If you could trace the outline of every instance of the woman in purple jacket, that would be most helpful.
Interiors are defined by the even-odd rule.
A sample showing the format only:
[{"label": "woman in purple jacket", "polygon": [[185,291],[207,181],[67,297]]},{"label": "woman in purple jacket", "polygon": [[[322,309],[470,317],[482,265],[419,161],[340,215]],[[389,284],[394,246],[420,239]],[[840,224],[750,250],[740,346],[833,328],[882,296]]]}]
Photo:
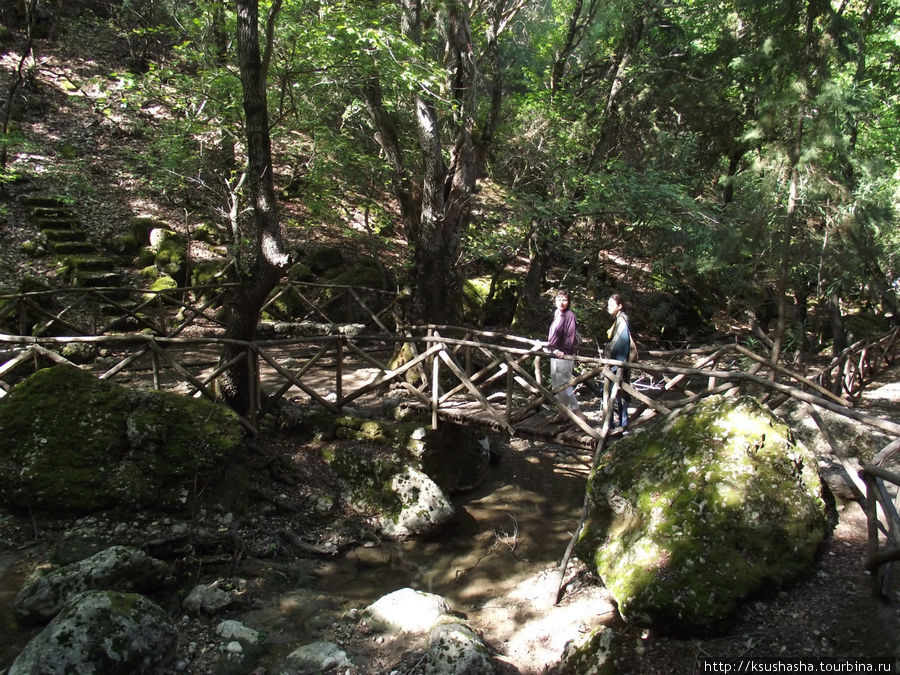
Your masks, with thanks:
[{"label": "woman in purple jacket", "polygon": [[[561,386],[572,379],[574,361],[563,358],[567,355],[571,355],[575,353],[576,331],[576,316],[569,306],[570,298],[568,291],[560,290],[556,293],[555,302],[556,309],[548,334],[547,348],[555,357],[550,359],[551,379],[553,389]],[[572,387],[568,386],[556,394],[557,400],[574,412],[579,412],[580,408]],[[553,421],[562,421],[566,417],[560,413]]]}]

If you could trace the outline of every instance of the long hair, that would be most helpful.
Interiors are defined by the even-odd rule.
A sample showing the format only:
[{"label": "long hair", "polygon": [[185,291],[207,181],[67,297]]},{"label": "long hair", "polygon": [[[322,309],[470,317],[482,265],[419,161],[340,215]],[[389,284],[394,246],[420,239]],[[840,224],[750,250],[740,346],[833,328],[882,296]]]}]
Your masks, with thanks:
[{"label": "long hair", "polygon": [[610,296],[620,308],[620,313],[627,313],[627,308],[623,297],[619,293],[615,293]]}]

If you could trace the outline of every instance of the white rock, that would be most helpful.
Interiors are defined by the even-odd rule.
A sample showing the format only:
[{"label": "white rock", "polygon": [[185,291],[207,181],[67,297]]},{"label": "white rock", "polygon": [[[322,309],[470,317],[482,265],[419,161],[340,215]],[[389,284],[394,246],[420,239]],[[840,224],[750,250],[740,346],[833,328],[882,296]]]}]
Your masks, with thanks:
[{"label": "white rock", "polygon": [[402,632],[424,632],[429,630],[442,616],[450,611],[450,605],[443,597],[409,588],[404,588],[382,597],[367,607],[365,612],[373,626],[380,630]]},{"label": "white rock", "polygon": [[217,626],[216,631],[218,635],[224,639],[233,640],[237,640],[245,644],[254,645],[258,642],[259,636],[258,631],[248,627],[238,621],[232,620],[224,620]]}]

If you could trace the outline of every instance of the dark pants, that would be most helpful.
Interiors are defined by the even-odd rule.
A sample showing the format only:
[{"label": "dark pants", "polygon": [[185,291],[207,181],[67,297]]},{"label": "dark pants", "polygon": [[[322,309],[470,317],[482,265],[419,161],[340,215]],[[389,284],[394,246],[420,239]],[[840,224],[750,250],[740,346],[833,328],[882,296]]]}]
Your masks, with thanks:
[{"label": "dark pants", "polygon": [[[625,368],[623,371],[619,389],[615,401],[610,402],[613,406],[613,415],[612,420],[615,425],[616,414],[618,417],[618,426],[623,428],[627,427],[628,421],[628,404],[630,400],[630,396],[620,387],[629,381],[630,377],[629,369]],[[618,366],[612,366],[611,371],[615,376],[618,372]],[[608,393],[609,381],[605,385],[604,390]]]}]

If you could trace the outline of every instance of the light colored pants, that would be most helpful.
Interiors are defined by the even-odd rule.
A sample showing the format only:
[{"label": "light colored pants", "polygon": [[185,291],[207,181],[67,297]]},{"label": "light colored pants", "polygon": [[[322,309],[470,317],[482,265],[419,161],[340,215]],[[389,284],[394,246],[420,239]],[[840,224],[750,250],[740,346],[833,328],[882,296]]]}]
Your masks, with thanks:
[{"label": "light colored pants", "polygon": [[[574,364],[572,360],[551,358],[550,363],[551,380],[552,388],[555,389],[572,379]],[[576,411],[580,408],[572,387],[570,385],[555,395],[557,400],[571,410]]]}]

